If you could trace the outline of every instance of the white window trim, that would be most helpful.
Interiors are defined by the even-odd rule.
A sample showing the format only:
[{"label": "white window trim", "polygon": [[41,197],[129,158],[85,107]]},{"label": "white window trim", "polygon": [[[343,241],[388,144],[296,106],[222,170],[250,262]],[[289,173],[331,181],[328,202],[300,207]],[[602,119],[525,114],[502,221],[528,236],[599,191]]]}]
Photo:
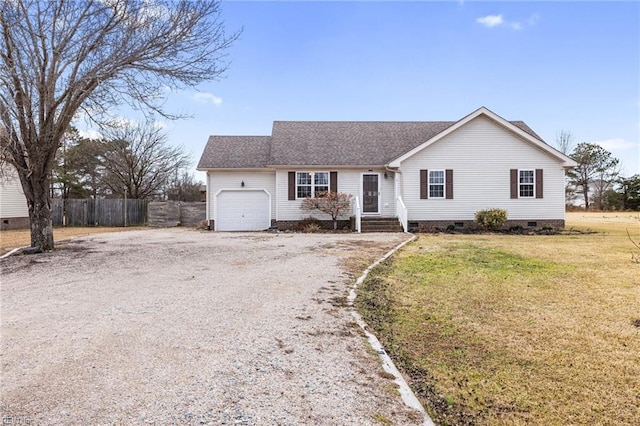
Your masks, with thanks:
[{"label": "white window trim", "polygon": [[[446,199],[446,171],[443,169],[429,169],[427,173],[427,194],[429,199]],[[432,197],[430,189],[432,184],[431,181],[431,172],[442,172],[443,177],[443,181],[442,184],[438,183],[434,183],[433,185],[442,185],[443,189],[443,194],[440,198],[440,196],[436,197]]]},{"label": "white window trim", "polygon": [[[534,169],[518,169],[518,178],[517,176],[518,182],[517,180],[518,186],[518,198],[528,199],[532,198],[536,198],[536,170]],[[521,172],[525,172],[526,171],[532,172],[533,179],[533,183],[521,183]],[[524,185],[531,185],[532,187],[532,195],[530,196],[522,196],[521,193],[521,187]]]},{"label": "white window trim", "polygon": [[[327,185],[320,185],[323,186],[327,186],[327,191],[331,191],[331,173],[328,171],[317,171],[313,172],[309,171],[296,171],[295,178],[295,191],[296,199],[303,199],[307,197],[298,197],[298,173],[309,173],[311,182],[310,184],[311,188],[311,192],[310,196],[311,198],[315,197],[315,191],[316,193],[315,186],[316,188],[315,179],[315,173],[327,173]],[[302,185],[305,186],[310,186],[308,185]],[[324,192],[326,191],[321,191]]]}]

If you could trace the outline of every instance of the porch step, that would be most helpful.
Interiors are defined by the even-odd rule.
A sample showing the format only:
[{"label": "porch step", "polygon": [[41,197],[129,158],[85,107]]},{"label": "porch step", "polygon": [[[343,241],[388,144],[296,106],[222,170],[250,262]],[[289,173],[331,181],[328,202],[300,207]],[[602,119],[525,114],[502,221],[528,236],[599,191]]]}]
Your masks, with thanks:
[{"label": "porch step", "polygon": [[363,217],[361,220],[361,232],[403,232],[403,229],[397,218],[391,217],[392,218],[382,217]]}]

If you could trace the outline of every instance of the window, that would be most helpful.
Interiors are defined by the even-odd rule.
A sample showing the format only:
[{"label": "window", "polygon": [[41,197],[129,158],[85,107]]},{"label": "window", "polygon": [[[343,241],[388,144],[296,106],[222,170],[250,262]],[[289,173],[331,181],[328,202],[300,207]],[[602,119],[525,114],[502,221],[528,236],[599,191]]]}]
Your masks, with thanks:
[{"label": "window", "polygon": [[531,198],[535,196],[535,170],[519,170],[519,197],[524,198]]},{"label": "window", "polygon": [[296,172],[296,198],[317,197],[320,193],[329,191],[329,172]]},{"label": "window", "polygon": [[329,172],[315,172],[314,175],[314,192],[316,196],[320,193],[329,191]]},{"label": "window", "polygon": [[296,195],[297,198],[303,198],[310,197],[312,193],[312,181],[311,174],[307,172],[298,172],[297,175],[296,184],[297,188]]},{"label": "window", "polygon": [[444,170],[429,170],[428,183],[429,198],[445,198],[445,174]]}]

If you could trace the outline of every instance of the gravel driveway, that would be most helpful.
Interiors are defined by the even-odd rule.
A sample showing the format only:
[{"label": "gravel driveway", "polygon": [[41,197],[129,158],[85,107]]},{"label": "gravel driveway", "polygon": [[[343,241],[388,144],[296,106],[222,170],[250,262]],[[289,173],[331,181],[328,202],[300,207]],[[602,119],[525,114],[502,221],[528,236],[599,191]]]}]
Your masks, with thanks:
[{"label": "gravel driveway", "polygon": [[395,424],[419,424],[422,419],[403,405],[391,379],[385,378],[378,359],[358,330],[343,302],[346,290],[354,281],[344,269],[344,262],[365,252],[371,262],[405,238],[400,234],[245,234],[201,232],[181,228],[104,234],[59,244],[57,252],[30,256],[16,256],[1,260],[2,399],[0,405],[3,417],[40,424],[376,424],[389,421]]}]

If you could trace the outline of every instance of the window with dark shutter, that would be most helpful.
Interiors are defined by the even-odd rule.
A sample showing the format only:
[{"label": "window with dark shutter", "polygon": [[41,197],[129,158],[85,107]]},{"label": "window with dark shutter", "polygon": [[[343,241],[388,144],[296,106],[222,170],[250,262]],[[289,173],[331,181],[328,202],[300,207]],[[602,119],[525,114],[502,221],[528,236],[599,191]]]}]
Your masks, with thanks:
[{"label": "window with dark shutter", "polygon": [[518,170],[516,169],[511,169],[510,172],[510,198],[513,199],[517,199],[518,197]]},{"label": "window with dark shutter", "polygon": [[535,187],[536,185],[535,192],[535,196],[540,199],[543,198],[543,169],[536,169],[535,174]]},{"label": "window with dark shutter", "polygon": [[428,180],[427,178],[428,174],[428,170],[420,170],[420,199],[428,199]]},{"label": "window with dark shutter", "polygon": [[448,168],[445,172],[446,176],[445,178],[446,188],[446,199],[453,199],[453,170]]},{"label": "window with dark shutter", "polygon": [[288,200],[295,200],[296,198],[296,173],[294,172],[288,172]]},{"label": "window with dark shutter", "polygon": [[330,173],[330,191],[336,193],[338,192],[338,173],[337,171],[333,171],[331,172]]}]

